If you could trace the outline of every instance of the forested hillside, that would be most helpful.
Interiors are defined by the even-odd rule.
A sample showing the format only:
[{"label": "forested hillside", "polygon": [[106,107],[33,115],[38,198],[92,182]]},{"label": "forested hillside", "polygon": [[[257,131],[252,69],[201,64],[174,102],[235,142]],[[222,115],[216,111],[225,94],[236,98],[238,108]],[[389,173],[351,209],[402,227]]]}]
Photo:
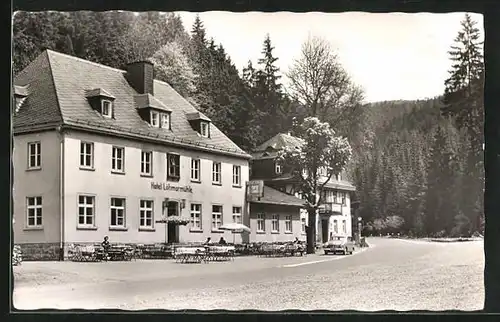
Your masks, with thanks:
[{"label": "forested hillside", "polygon": [[[247,66],[235,66],[223,46],[208,38],[202,22],[198,17],[190,30],[185,30],[180,17],[176,14],[113,12],[74,12],[68,13],[48,12],[32,13],[18,12],[14,17],[14,73],[18,72],[46,48],[121,69],[130,61],[149,58],[156,65],[156,77],[167,82],[202,111],[239,146],[249,151],[276,133],[295,130],[293,125],[306,116],[315,116],[329,123],[338,134],[348,137],[354,153],[348,171],[357,189],[355,198],[359,203],[359,214],[363,219],[366,231],[374,233],[397,232],[419,235],[465,235],[481,229],[484,177],[482,148],[483,136],[482,83],[484,71],[479,33],[474,23],[467,14],[450,53],[450,77],[445,81],[446,90],[441,97],[426,100],[382,102],[362,105],[363,93],[351,80],[328,45],[315,38],[305,43],[294,64],[285,76],[278,68],[271,37],[263,35],[262,47],[254,49],[262,54],[257,62],[249,61]],[[283,89],[281,77],[290,79],[289,89]],[[324,78],[311,81],[309,71]],[[318,85],[309,88],[305,81]]]}]

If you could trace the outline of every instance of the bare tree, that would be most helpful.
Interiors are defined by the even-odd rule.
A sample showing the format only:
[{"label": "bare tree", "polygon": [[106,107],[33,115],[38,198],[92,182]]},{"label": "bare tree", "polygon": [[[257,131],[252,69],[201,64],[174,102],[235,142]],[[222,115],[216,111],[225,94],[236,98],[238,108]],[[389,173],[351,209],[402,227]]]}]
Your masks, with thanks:
[{"label": "bare tree", "polygon": [[352,82],[348,74],[341,65],[336,54],[334,52],[328,42],[321,38],[310,36],[306,42],[302,45],[301,56],[295,60],[289,71],[286,75],[290,82],[289,89],[289,94],[308,109],[308,115],[327,122],[340,133],[340,128],[348,128],[348,125],[357,112],[358,107],[363,99],[363,91]]}]

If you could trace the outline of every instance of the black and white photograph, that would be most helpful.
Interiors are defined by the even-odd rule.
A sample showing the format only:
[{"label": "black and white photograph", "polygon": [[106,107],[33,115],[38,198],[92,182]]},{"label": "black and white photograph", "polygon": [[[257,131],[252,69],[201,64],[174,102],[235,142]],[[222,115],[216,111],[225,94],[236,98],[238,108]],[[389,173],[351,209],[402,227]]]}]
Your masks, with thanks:
[{"label": "black and white photograph", "polygon": [[468,12],[434,13],[304,12],[154,11],[16,11],[12,17],[12,253],[13,307],[18,310],[55,309],[177,310],[340,311],[479,311],[485,306],[485,233],[484,84],[485,78],[483,14]]}]

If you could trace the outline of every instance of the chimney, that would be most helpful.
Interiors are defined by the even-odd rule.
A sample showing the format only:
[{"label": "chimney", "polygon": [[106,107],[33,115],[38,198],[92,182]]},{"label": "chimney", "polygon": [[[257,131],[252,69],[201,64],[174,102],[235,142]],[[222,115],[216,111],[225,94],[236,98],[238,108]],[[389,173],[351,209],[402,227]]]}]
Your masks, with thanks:
[{"label": "chimney", "polygon": [[138,61],[127,64],[126,71],[126,78],[130,85],[140,94],[149,94],[154,95],[153,89],[154,71],[154,66],[152,62],[146,61]]}]

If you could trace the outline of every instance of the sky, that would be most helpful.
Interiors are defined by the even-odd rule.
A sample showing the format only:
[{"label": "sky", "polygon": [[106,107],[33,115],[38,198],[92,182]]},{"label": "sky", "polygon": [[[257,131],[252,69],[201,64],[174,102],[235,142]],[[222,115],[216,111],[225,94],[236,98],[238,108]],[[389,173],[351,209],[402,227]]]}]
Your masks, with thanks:
[{"label": "sky", "polygon": [[[460,23],[465,13],[434,14],[428,13],[409,14],[405,13],[364,13],[358,12],[336,13],[298,13],[284,12],[266,13],[258,12],[238,13],[214,11],[198,13],[206,29],[208,37],[213,37],[216,43],[221,43],[240,72],[250,59],[255,66],[261,55],[263,40],[268,32],[274,48],[274,55],[280,59],[276,62],[283,75],[299,56],[302,43],[307,40],[309,35],[321,37],[328,41],[337,54],[342,65],[350,75],[353,82],[362,87],[365,94],[365,102],[406,99],[422,99],[441,95],[444,91],[444,81],[447,77],[450,66],[448,51],[460,28]],[[177,12],[183,21],[186,30],[190,32],[197,13],[185,12]],[[471,14],[482,34],[484,34],[482,14]],[[287,80],[283,76],[283,82],[286,88]]]}]

